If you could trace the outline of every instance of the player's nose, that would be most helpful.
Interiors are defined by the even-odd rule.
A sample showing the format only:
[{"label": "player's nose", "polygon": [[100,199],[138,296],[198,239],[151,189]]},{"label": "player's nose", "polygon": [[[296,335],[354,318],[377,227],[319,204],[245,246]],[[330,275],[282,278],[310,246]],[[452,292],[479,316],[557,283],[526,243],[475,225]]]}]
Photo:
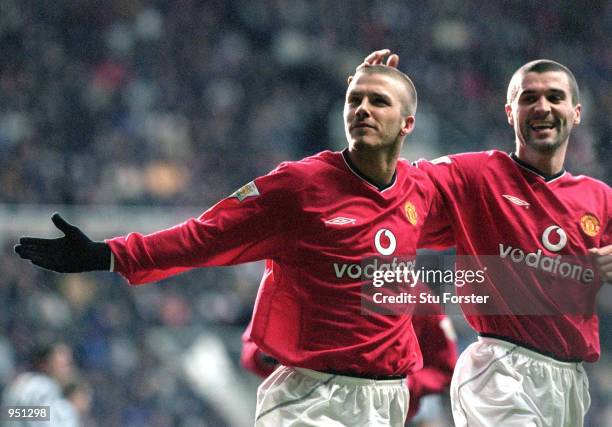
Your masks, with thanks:
[{"label": "player's nose", "polygon": [[355,114],[359,117],[368,117],[370,114],[368,101],[364,98],[355,110]]},{"label": "player's nose", "polygon": [[541,96],[543,97],[538,98],[534,105],[534,112],[541,114],[547,114],[551,111],[551,107],[550,103],[546,98],[546,97]]}]

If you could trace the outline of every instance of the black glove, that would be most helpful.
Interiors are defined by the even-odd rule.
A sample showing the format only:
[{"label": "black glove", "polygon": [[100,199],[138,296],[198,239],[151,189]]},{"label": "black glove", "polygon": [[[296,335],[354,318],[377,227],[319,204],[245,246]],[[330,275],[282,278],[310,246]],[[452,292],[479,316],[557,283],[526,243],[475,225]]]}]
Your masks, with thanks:
[{"label": "black glove", "polygon": [[53,239],[47,239],[28,237],[20,237],[19,244],[14,247],[14,251],[21,257],[40,267],[62,273],[73,273],[89,271],[104,270],[108,271],[110,267],[111,253],[110,248],[105,242],[94,242],[77,227],[66,222],[58,213],[54,213],[51,219],[57,228],[64,233],[64,237]]}]

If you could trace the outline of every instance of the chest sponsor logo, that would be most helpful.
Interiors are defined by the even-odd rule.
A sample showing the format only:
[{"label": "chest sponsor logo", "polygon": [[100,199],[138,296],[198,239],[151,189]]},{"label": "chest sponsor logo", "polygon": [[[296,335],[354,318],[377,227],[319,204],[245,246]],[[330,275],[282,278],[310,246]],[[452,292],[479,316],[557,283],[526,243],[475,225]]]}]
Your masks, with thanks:
[{"label": "chest sponsor logo", "polygon": [[356,223],[356,219],[339,216],[332,219],[328,220],[325,221],[326,224],[339,225],[355,224]]},{"label": "chest sponsor logo", "polygon": [[412,225],[416,225],[416,224],[418,220],[418,216],[416,208],[410,201],[407,201],[404,206],[404,210],[406,217],[408,220]]},{"label": "chest sponsor logo", "polygon": [[523,200],[511,195],[503,194],[502,197],[503,197],[512,203],[519,206],[523,206],[527,207],[531,205],[527,202]]},{"label": "chest sponsor logo", "polygon": [[600,223],[597,217],[590,214],[586,214],[581,217],[580,222],[581,228],[583,232],[589,236],[593,237],[599,234],[601,227]]},{"label": "chest sponsor logo", "polygon": [[[556,225],[553,225],[546,228],[542,235],[542,242],[545,248],[553,252],[558,252],[566,246],[567,242],[567,235],[565,231]],[[555,244],[551,242],[551,234],[555,233],[558,237]]]},{"label": "chest sponsor logo", "polygon": [[[373,279],[375,271],[382,270],[392,270],[403,269],[413,270],[415,266],[415,260],[401,260],[394,256],[392,259],[386,259],[382,261],[376,258],[360,264],[337,263],[333,263],[333,267],[336,278],[366,279]],[[390,230],[383,228],[377,231],[374,238],[374,245],[379,254],[386,256],[392,255],[395,251],[397,244],[396,238]]]},{"label": "chest sponsor logo", "polygon": [[[524,263],[529,267],[548,272],[562,277],[580,281],[584,283],[589,283],[593,281],[595,275],[593,270],[581,264],[569,262],[562,255],[546,256],[539,247],[535,252],[527,252],[523,249],[499,243],[499,257],[517,264]],[[568,239],[567,234],[562,228],[556,225],[551,225],[545,229],[541,237],[542,245],[548,250],[552,252],[560,252],[567,244]]]},{"label": "chest sponsor logo", "polygon": [[259,191],[254,181],[251,181],[230,195],[229,197],[235,197],[241,202],[249,197],[254,197],[260,195]]},{"label": "chest sponsor logo", "polygon": [[393,254],[395,250],[396,246],[396,239],[392,232],[386,229],[381,229],[376,233],[374,241],[376,250],[382,255],[387,256]]}]

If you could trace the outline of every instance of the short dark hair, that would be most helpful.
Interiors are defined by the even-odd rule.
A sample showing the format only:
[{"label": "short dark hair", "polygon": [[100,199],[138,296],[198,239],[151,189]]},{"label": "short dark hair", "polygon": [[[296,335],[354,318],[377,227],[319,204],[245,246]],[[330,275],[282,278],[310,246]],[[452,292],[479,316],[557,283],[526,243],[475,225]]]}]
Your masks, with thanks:
[{"label": "short dark hair", "polygon": [[47,341],[42,341],[35,344],[33,348],[30,351],[29,356],[30,362],[33,368],[37,370],[41,368],[43,364],[47,361],[59,344],[59,343]]},{"label": "short dark hair", "polygon": [[401,82],[404,86],[408,94],[408,98],[402,102],[402,114],[407,115],[415,115],[417,108],[417,91],[411,79],[405,74],[396,68],[380,64],[373,65],[361,66],[357,69],[356,74],[360,73],[371,74],[377,73],[391,76]]},{"label": "short dark hair", "polygon": [[539,59],[527,63],[522,66],[514,73],[508,86],[507,99],[507,103],[511,103],[516,97],[519,91],[520,79],[521,81],[524,75],[530,72],[540,73],[551,72],[562,72],[566,74],[570,87],[573,105],[577,105],[579,102],[579,88],[575,77],[571,71],[566,66],[554,61],[546,59]]},{"label": "short dark hair", "polygon": [[28,357],[31,368],[37,371],[45,370],[44,366],[59,349],[65,348],[69,347],[65,342],[48,338],[41,338],[28,350]]}]

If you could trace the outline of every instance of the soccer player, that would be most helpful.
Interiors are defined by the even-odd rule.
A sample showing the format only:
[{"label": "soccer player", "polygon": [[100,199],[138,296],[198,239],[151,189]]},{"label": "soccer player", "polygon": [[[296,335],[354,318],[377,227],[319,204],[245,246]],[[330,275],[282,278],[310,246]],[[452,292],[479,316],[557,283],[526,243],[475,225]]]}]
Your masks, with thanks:
[{"label": "soccer player", "polygon": [[153,282],[195,267],[229,265],[266,259],[266,265],[255,306],[251,336],[256,345],[284,365],[259,386],[255,425],[284,426],[307,425],[403,426],[409,406],[405,377],[422,364],[421,355],[411,324],[411,316],[362,312],[363,272],[376,269],[376,256],[398,258],[414,256],[425,218],[435,216],[438,195],[426,174],[398,157],[405,137],[413,130],[417,100],[416,90],[408,77],[394,68],[376,66],[360,70],[349,80],[344,109],[344,125],[349,148],[341,152],[326,151],[300,161],[283,163],[269,174],[255,179],[196,218],[147,236],[135,233],[96,243],[56,214],[51,219],[66,236],[56,239],[22,238],[14,251],[37,266],[60,272],[77,272],[109,269],[122,275],[132,284]]},{"label": "soccer player", "polygon": [[[423,357],[423,368],[408,376],[407,381],[410,397],[410,401],[407,422],[414,418],[419,409],[421,399],[426,396],[443,393],[449,386],[457,359],[457,350],[455,334],[450,320],[446,315],[440,314],[436,315],[417,315],[413,317],[413,328],[420,345],[421,352]],[[269,377],[278,366],[278,361],[261,351],[251,337],[252,324],[249,324],[242,337],[241,363],[244,368],[263,378]]]},{"label": "soccer player", "polygon": [[[494,296],[495,306],[462,305],[467,321],[480,335],[479,340],[467,348],[458,360],[451,387],[453,416],[457,426],[516,426],[581,427],[590,403],[588,383],[582,362],[595,362],[600,356],[598,318],[593,312],[597,293],[603,281],[612,281],[612,189],[604,183],[585,176],[572,176],[563,166],[571,130],[582,120],[578,85],[571,71],[561,64],[548,60],[536,60],[519,67],[510,80],[505,108],[507,119],[515,134],[515,151],[510,154],[495,150],[446,156],[431,162],[420,161],[417,166],[428,173],[443,196],[450,217],[457,249],[458,263],[490,266],[479,292]],[[367,64],[381,64],[390,51],[381,49],[365,59]],[[386,63],[396,67],[400,57],[392,55]],[[476,289],[466,286],[457,290],[461,296]]]}]

